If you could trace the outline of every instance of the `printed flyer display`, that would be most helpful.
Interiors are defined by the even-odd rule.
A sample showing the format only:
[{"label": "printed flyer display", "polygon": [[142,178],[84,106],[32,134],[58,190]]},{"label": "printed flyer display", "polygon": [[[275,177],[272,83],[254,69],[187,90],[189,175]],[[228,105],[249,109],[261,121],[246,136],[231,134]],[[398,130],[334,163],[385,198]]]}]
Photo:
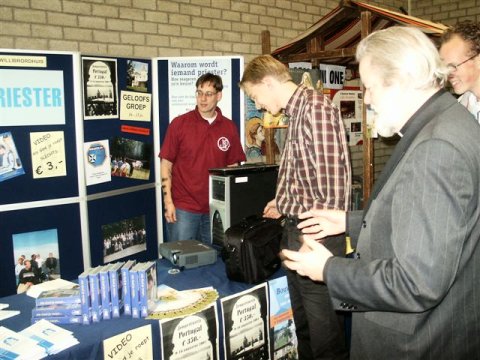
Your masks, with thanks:
[{"label": "printed flyer display", "polygon": [[223,84],[222,98],[218,106],[220,107],[223,115],[232,120],[232,86],[238,86],[231,84],[232,73],[231,64],[231,60],[227,58],[224,59],[216,57],[211,59],[205,58],[200,59],[196,58],[187,58],[169,59],[168,70],[170,121],[176,117],[186,112],[194,109],[196,105],[195,91],[196,89],[195,84],[197,79],[203,74],[209,72],[213,74],[221,76]]},{"label": "printed flyer display", "polygon": [[30,137],[32,157],[33,178],[35,179],[52,177],[67,176],[66,167],[64,131],[53,131],[51,132],[40,132],[30,133]]},{"label": "printed flyer display", "polygon": [[153,359],[152,327],[151,325],[147,325],[125,332],[107,339],[103,341],[104,359],[118,360],[129,359]]},{"label": "printed flyer display", "polygon": [[225,359],[251,359],[266,360],[270,359],[269,313],[267,290],[267,284],[263,283],[243,292],[227,297],[222,298],[221,302],[223,317]]},{"label": "printed flyer display", "polygon": [[11,132],[0,133],[0,182],[9,179],[13,178],[17,176],[25,174],[20,157],[19,156],[12,136]]},{"label": "printed flyer display", "polygon": [[161,321],[160,324],[162,340],[163,356],[162,358],[166,360],[187,360],[206,359],[215,360],[219,359],[217,318],[216,303],[208,308],[196,314],[181,318],[177,318],[166,321]]},{"label": "printed flyer display", "polygon": [[111,171],[109,148],[109,144],[108,140],[100,140],[98,141],[88,142],[84,144],[84,154],[85,166],[86,182],[87,186],[111,181]]}]

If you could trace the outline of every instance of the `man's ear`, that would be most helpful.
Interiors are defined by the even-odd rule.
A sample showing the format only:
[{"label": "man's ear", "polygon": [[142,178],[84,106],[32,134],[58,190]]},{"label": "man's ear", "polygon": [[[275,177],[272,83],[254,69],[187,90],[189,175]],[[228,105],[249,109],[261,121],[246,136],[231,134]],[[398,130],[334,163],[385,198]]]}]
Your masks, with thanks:
[{"label": "man's ear", "polygon": [[223,95],[222,91],[218,91],[220,92],[217,92],[216,97],[217,95],[217,102],[221,102],[219,101],[221,100]]}]

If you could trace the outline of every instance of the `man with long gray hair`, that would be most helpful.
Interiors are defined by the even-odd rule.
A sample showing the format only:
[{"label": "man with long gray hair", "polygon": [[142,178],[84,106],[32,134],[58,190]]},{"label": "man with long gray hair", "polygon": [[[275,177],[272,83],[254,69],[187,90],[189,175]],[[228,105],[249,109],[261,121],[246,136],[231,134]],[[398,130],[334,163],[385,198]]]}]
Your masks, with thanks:
[{"label": "man with long gray hair", "polygon": [[[326,283],[335,308],[353,312],[351,359],[480,359],[480,267],[480,128],[469,112],[449,93],[442,89],[447,72],[433,43],[418,28],[392,27],[371,34],[359,43],[357,50],[361,79],[365,87],[364,102],[375,111],[377,131],[383,136],[398,134],[401,138],[375,185],[364,211],[348,212],[337,210],[311,210],[300,215],[304,221],[298,225],[304,233],[304,244],[299,252],[283,250],[286,266],[300,274]],[[317,239],[345,231],[351,237],[356,249],[355,259],[333,256]]]}]

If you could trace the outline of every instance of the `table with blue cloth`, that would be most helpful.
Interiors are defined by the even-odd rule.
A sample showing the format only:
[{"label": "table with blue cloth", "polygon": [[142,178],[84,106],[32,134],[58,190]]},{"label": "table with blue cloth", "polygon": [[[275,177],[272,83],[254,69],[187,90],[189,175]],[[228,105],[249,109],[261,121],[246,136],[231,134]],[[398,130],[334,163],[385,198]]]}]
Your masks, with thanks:
[{"label": "table with blue cloth", "polygon": [[[122,314],[120,318],[106,320],[89,325],[59,325],[64,328],[71,331],[80,343],[55,355],[50,355],[47,359],[77,359],[81,360],[94,359],[103,359],[103,340],[144,325],[151,324],[152,328],[153,352],[154,359],[161,359],[160,332],[158,320],[136,319]],[[252,287],[254,285],[231,281],[227,278],[224,263],[220,258],[214,264],[191,269],[185,269],[176,274],[169,274],[169,270],[173,268],[172,264],[163,258],[157,261],[157,276],[158,284],[164,284],[180,291],[212,286],[218,292],[219,298],[243,291]],[[0,325],[18,332],[31,325],[31,312],[35,305],[35,299],[25,294],[19,294],[0,298],[0,303],[10,304],[8,310],[21,310],[19,315],[0,321]],[[281,269],[274,274],[273,278],[281,276],[285,273]],[[220,358],[224,358],[222,351],[223,346],[222,341],[219,341],[220,349]]]}]

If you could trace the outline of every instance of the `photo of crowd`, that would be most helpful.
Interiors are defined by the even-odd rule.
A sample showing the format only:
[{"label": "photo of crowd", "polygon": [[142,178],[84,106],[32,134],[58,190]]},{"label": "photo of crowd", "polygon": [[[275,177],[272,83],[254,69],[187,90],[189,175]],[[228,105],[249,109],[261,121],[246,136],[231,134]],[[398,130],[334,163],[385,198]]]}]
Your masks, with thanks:
[{"label": "photo of crowd", "polygon": [[103,242],[103,249],[104,263],[110,262],[146,250],[146,240],[145,215],[123,220],[118,222],[105,225],[102,226]]}]

